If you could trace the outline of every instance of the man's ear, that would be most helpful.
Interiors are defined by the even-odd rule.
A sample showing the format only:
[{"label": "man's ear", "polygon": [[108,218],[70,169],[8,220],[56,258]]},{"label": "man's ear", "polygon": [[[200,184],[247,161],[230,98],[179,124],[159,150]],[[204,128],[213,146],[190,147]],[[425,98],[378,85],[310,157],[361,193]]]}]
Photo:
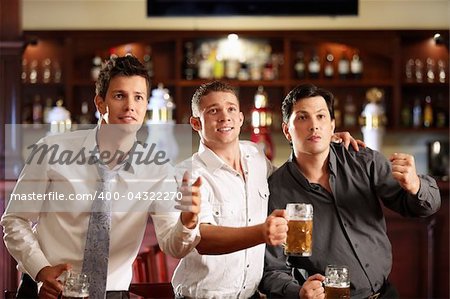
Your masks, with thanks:
[{"label": "man's ear", "polygon": [[202,128],[201,122],[199,117],[197,117],[191,116],[189,122],[190,120],[190,124],[192,128],[196,131],[200,131]]},{"label": "man's ear", "polygon": [[291,136],[289,132],[289,127],[284,121],[282,124],[282,130],[287,140],[291,143],[292,141]]},{"label": "man's ear", "polygon": [[94,103],[96,107],[100,114],[105,114],[107,112],[106,105],[104,100],[100,95],[96,95],[94,99]]},{"label": "man's ear", "polygon": [[242,127],[244,120],[244,114],[241,112],[239,112],[240,120],[240,127]]},{"label": "man's ear", "polygon": [[332,132],[330,133],[334,134],[335,132],[335,120],[334,118],[331,122],[331,126]]}]

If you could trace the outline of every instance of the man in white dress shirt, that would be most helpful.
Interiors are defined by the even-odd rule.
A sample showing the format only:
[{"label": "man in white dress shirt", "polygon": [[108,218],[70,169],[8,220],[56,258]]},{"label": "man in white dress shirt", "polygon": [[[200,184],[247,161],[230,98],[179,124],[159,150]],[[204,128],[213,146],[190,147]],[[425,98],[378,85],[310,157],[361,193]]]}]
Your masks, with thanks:
[{"label": "man in white dress shirt", "polygon": [[[113,198],[112,207],[106,298],[127,298],[132,275],[132,264],[139,250],[150,211],[159,243],[164,252],[180,258],[187,254],[199,242],[199,231],[197,217],[200,206],[199,179],[190,188],[185,181],[180,189],[184,196],[178,206],[182,213],[173,210],[173,201],[138,200],[158,191],[177,192],[171,167],[168,163],[137,163],[132,154],[145,152],[144,147],[136,142],[136,132],[143,123],[147,107],[149,91],[149,78],[143,65],[133,56],[111,58],[103,67],[96,85],[95,105],[102,116],[101,124],[94,129],[73,132],[56,136],[49,136],[41,140],[23,170],[12,194],[20,198],[24,196],[60,194],[71,199],[63,201],[41,200],[11,200],[0,222],[4,229],[4,241],[9,251],[18,263],[18,269],[26,274],[18,293],[23,298],[37,297],[36,293],[22,293],[30,290],[36,292],[36,281],[40,285],[39,298],[57,298],[62,290],[62,285],[58,278],[66,269],[81,270],[92,201],[72,199],[92,194],[96,191],[98,176],[98,163],[90,163],[96,158],[104,162],[103,166],[116,173],[108,195]],[[69,153],[79,154],[75,163],[61,163]],[[57,163],[52,162],[52,154],[42,155],[45,146],[49,149],[55,149]]]},{"label": "man in white dress shirt", "polygon": [[194,175],[202,177],[202,200],[200,218],[201,241],[194,250],[181,260],[174,274],[172,283],[177,296],[188,298],[249,298],[255,294],[262,275],[265,244],[280,245],[286,240],[287,223],[284,217],[284,211],[276,211],[267,217],[268,198],[269,194],[267,178],[272,171],[272,166],[260,148],[254,143],[239,140],[240,129],[243,123],[243,115],[240,111],[238,98],[234,88],[224,83],[216,81],[202,85],[195,93],[192,100],[192,109],[193,115],[190,120],[191,126],[199,133],[201,141],[198,152],[190,159],[184,162],[185,168],[192,168]]}]

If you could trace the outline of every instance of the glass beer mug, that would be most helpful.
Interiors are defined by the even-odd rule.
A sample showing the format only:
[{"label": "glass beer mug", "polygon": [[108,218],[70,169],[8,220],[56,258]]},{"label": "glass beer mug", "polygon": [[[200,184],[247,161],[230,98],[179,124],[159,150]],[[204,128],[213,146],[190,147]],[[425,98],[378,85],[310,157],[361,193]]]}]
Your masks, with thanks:
[{"label": "glass beer mug", "polygon": [[325,299],[350,299],[350,287],[349,272],[347,266],[331,265],[326,266],[324,286],[325,292]]},{"label": "glass beer mug", "polygon": [[289,203],[286,207],[289,221],[288,224],[287,241],[284,250],[286,255],[295,256],[312,256],[312,241],[313,219],[313,207],[311,204],[295,203]]},{"label": "glass beer mug", "polygon": [[88,278],[86,274],[73,272],[68,270],[64,284],[62,295],[62,299],[87,299],[89,296],[89,287]]}]

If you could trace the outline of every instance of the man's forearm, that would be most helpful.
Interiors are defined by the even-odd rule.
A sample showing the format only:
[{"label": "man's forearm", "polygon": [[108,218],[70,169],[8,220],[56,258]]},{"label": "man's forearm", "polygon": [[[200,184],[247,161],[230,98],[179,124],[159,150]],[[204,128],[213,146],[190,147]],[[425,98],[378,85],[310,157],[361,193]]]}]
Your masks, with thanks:
[{"label": "man's forearm", "polygon": [[196,248],[200,254],[206,254],[213,255],[230,253],[249,248],[266,242],[265,241],[263,233],[263,224],[246,227],[238,227],[240,228],[218,226],[207,224],[200,224],[200,231],[201,239]]}]

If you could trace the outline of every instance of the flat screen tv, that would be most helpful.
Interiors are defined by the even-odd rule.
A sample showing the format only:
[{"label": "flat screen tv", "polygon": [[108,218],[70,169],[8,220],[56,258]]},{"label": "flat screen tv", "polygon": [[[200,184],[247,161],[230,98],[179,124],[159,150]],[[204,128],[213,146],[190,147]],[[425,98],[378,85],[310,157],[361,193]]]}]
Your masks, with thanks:
[{"label": "flat screen tv", "polygon": [[147,0],[147,15],[150,16],[238,16],[325,16],[354,15],[358,15],[358,0]]}]

